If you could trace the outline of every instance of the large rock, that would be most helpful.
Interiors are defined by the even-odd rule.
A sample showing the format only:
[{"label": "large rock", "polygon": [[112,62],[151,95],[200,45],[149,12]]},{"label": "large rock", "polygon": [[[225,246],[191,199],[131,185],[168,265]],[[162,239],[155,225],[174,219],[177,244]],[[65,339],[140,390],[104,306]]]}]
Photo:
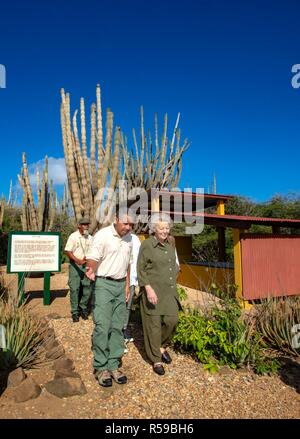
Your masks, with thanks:
[{"label": "large rock", "polygon": [[78,373],[73,370],[69,369],[62,369],[64,368],[56,370],[54,378],[55,379],[68,377],[79,378],[81,379],[81,377]]},{"label": "large rock", "polygon": [[47,391],[61,398],[73,396],[78,395],[83,395],[87,393],[87,391],[83,382],[80,378],[70,377],[63,378],[58,378],[53,380],[46,383],[44,387],[45,387]]},{"label": "large rock", "polygon": [[60,344],[55,338],[51,338],[51,339],[45,341],[42,345],[46,350],[47,351],[49,351],[53,349],[58,347]]},{"label": "large rock", "polygon": [[50,360],[54,360],[59,358],[63,356],[65,353],[64,347],[61,344],[57,343],[57,345],[53,346],[52,349],[48,350],[47,349],[46,358]]},{"label": "large rock", "polygon": [[15,402],[24,402],[28,400],[36,398],[40,395],[41,391],[41,387],[30,377],[28,377],[18,386],[14,388],[14,398]]},{"label": "large rock", "polygon": [[26,375],[22,367],[20,367],[16,369],[9,373],[7,381],[7,387],[15,387],[17,386],[26,379]]},{"label": "large rock", "polygon": [[64,369],[74,370],[75,368],[73,360],[65,356],[62,357],[54,361],[53,365],[53,369],[55,370]]}]

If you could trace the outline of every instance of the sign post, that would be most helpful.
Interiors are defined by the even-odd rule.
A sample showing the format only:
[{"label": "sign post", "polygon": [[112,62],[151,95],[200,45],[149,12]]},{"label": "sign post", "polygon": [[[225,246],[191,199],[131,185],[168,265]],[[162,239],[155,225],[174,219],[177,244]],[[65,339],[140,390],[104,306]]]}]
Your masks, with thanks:
[{"label": "sign post", "polygon": [[50,291],[50,278],[51,272],[61,272],[61,260],[60,256],[61,238],[59,232],[9,232],[7,273],[18,273],[18,293],[21,304],[24,300],[25,296],[24,291],[24,283],[26,274],[41,272],[44,274],[44,305],[50,305],[51,298]]},{"label": "sign post", "polygon": [[50,273],[48,272],[44,274],[44,302],[43,300],[44,305],[50,305],[51,298],[50,293]]}]

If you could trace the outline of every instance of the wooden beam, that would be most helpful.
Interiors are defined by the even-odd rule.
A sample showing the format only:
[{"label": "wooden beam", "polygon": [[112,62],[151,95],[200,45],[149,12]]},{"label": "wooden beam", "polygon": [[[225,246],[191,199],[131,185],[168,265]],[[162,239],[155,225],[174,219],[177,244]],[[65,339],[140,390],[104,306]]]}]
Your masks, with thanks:
[{"label": "wooden beam", "polygon": [[217,203],[217,214],[220,215],[225,215],[225,205],[224,200],[218,200]]},{"label": "wooden beam", "polygon": [[236,293],[236,297],[239,301],[241,305],[244,309],[250,309],[252,306],[248,301],[243,299],[243,291],[242,268],[242,262],[241,243],[240,239],[243,232],[243,230],[237,229],[233,229],[233,233],[234,255],[234,274],[235,284],[237,287]]},{"label": "wooden beam", "polygon": [[240,230],[238,229],[233,229],[233,234],[234,256],[234,274],[235,284],[237,287],[236,293],[236,297],[241,300],[242,300],[242,268],[241,253],[240,234]]}]

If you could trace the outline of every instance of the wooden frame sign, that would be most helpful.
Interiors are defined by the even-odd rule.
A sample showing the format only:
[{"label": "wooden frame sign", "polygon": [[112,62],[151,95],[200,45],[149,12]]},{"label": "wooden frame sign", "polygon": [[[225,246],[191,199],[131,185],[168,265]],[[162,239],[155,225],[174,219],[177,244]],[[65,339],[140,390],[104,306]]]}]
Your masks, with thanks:
[{"label": "wooden frame sign", "polygon": [[44,273],[44,304],[50,305],[50,272],[61,272],[61,259],[60,255],[61,239],[59,232],[9,232],[8,250],[7,273],[19,273],[19,281],[18,290],[22,295],[21,300],[24,300],[24,279],[26,274],[40,272]]}]

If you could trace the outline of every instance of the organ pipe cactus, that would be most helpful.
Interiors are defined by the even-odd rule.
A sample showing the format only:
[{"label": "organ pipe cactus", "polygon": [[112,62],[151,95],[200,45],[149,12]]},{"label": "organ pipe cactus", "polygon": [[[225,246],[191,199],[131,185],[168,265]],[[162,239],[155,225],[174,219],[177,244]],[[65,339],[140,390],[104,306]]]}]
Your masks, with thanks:
[{"label": "organ pipe cactus", "polygon": [[[80,99],[80,137],[77,128],[77,109],[71,120],[70,101],[70,95],[61,88],[61,121],[62,137],[69,189],[76,221],[85,215],[92,219],[91,232],[103,224],[98,225],[95,215],[98,207],[103,206],[105,187],[115,191],[118,187],[118,182],[121,178],[127,180],[128,190],[137,187],[141,187],[147,190],[153,188],[173,188],[177,186],[180,177],[182,166],[182,156],[189,144],[186,138],[181,146],[180,130],[178,129],[180,114],[178,114],[170,142],[167,137],[168,121],[167,113],[165,116],[161,141],[159,141],[159,135],[157,115],[155,115],[154,125],[155,133],[153,143],[150,131],[145,135],[143,106],[141,110],[140,142],[133,129],[133,148],[129,149],[126,137],[118,126],[114,128],[114,114],[109,108],[106,112],[105,131],[104,136],[103,128],[100,84],[96,88],[96,103],[91,104],[90,111],[90,160],[88,159],[87,146],[85,105],[84,98]],[[104,212],[108,210],[111,199],[106,199]]]},{"label": "organ pipe cactus", "polygon": [[77,114],[76,110],[71,123],[70,104],[70,95],[61,89],[61,123],[64,152],[70,195],[72,201],[76,222],[84,215],[92,218],[92,230],[97,229],[97,221],[95,217],[95,213],[97,209],[101,204],[103,200],[96,198],[97,193],[100,188],[110,187],[115,190],[120,174],[120,155],[119,151],[120,141],[120,128],[116,127],[114,131],[113,122],[113,114],[108,108],[106,114],[106,125],[105,148],[103,144],[103,137],[101,99],[100,86],[97,84],[96,93],[96,104],[91,104],[90,121],[90,163],[88,163],[87,149],[85,105],[83,97],[80,101],[80,115],[81,143],[79,139],[76,120]]},{"label": "organ pipe cactus", "polygon": [[50,189],[48,182],[48,159],[46,155],[45,160],[45,164],[41,183],[39,171],[36,172],[37,196],[37,206],[35,206],[32,187],[30,182],[26,158],[26,154],[24,152],[22,156],[23,167],[22,165],[21,173],[18,177],[21,186],[23,190],[22,207],[21,221],[23,230],[26,231],[51,231],[54,221],[56,210],[56,194],[51,180],[50,183]]}]

